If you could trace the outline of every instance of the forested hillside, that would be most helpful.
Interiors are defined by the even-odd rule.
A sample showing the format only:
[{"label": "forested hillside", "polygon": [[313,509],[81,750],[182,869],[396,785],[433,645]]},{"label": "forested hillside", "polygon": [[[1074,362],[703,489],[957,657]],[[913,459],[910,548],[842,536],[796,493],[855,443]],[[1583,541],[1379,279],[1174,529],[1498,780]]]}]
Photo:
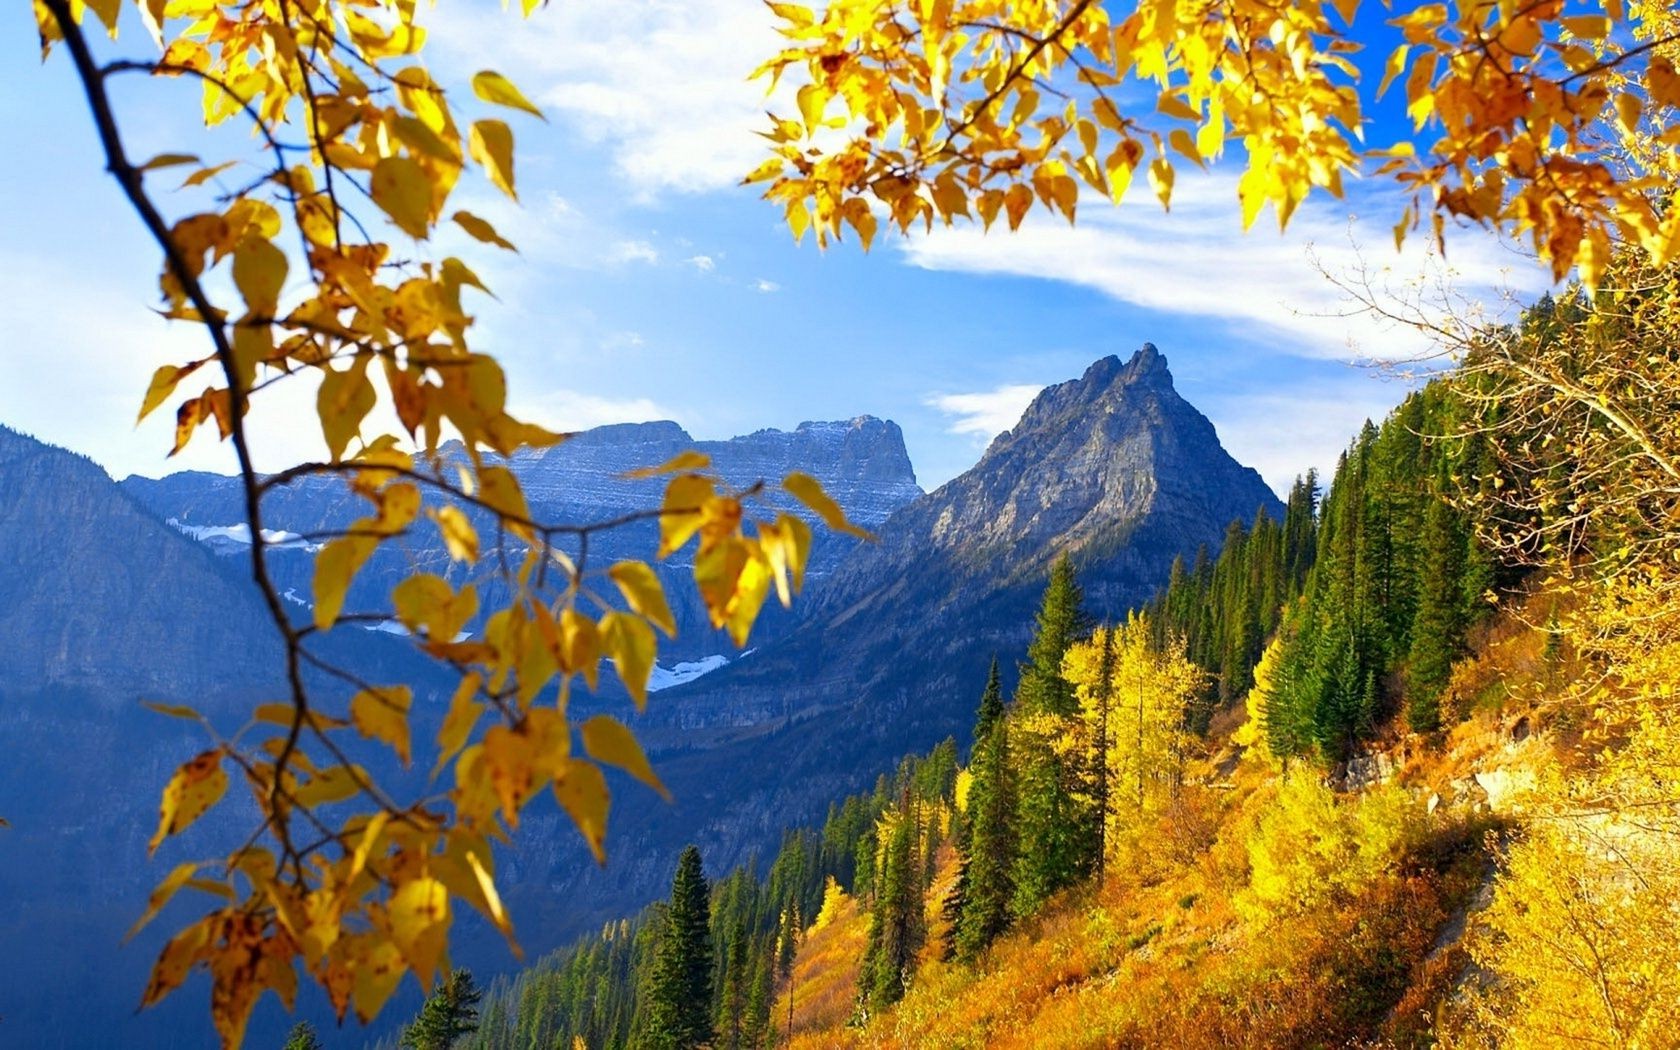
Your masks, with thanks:
[{"label": "forested hillside", "polygon": [[[1430,1046],[1557,1045],[1601,1037],[1616,1045],[1672,1046],[1675,947],[1665,939],[1674,884],[1673,715],[1660,705],[1670,653],[1666,572],[1636,561],[1670,535],[1627,482],[1628,437],[1531,375],[1586,366],[1591,299],[1540,302],[1516,326],[1485,332],[1458,370],[1430,383],[1354,438],[1321,495],[1311,474],[1295,483],[1282,518],[1233,523],[1220,549],[1174,565],[1168,586],[1120,623],[1093,622],[1069,561],[1053,565],[1025,653],[1012,697],[996,668],[976,682],[973,738],[906,761],[872,793],[835,803],[823,828],[793,831],[763,874],[740,868],[711,884],[701,981],[678,993],[668,983],[682,875],[672,898],[498,985],[473,1047],[567,1046]],[[1565,435],[1602,467],[1598,489],[1584,484],[1554,447]],[[699,1036],[661,1020],[686,995],[705,1022]]]}]

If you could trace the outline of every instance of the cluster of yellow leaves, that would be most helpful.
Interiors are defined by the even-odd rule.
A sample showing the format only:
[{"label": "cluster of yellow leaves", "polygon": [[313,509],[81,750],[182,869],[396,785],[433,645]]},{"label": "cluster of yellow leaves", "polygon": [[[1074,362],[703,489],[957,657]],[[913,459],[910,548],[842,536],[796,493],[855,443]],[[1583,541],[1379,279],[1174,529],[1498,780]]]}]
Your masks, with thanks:
[{"label": "cluster of yellow leaves", "polygon": [[1262,925],[1318,908],[1337,894],[1353,894],[1375,877],[1392,871],[1405,851],[1416,844],[1422,828],[1422,806],[1402,787],[1388,784],[1340,799],[1324,784],[1315,770],[1304,768],[1282,776],[1274,800],[1264,811],[1246,843],[1251,870],[1250,884],[1233,899],[1235,909],[1247,920]]},{"label": "cluster of yellow leaves", "polygon": [[[1351,57],[1362,49],[1351,34],[1360,0],[1315,0],[1279,5],[1250,0],[1028,0],[834,0],[822,9],[772,2],[787,46],[758,70],[773,82],[788,73],[798,78],[798,118],[773,114],[767,133],[776,155],[746,177],[782,207],[796,237],[813,230],[822,244],[849,225],[867,248],[882,212],[898,227],[977,218],[989,228],[1001,213],[1012,230],[1035,205],[1072,219],[1083,191],[1119,202],[1140,170],[1164,207],[1170,204],[1178,167],[1205,168],[1237,141],[1246,160],[1238,191],[1245,228],[1269,202],[1283,223],[1314,189],[1340,196],[1346,177],[1373,173],[1396,180],[1412,199],[1394,232],[1397,242],[1427,214],[1438,236],[1450,215],[1528,235],[1560,277],[1575,265],[1592,285],[1615,238],[1632,240],[1663,261],[1680,254],[1680,215],[1665,208],[1680,155],[1680,132],[1672,120],[1680,95],[1674,15],[1667,4],[1608,1],[1592,13],[1578,13],[1560,1],[1397,4],[1389,24],[1403,34],[1374,93]],[[1414,134],[1380,147],[1364,144],[1368,108],[1395,81],[1403,85]]]},{"label": "cluster of yellow leaves", "polygon": [[1476,998],[1472,1022],[1460,1042],[1479,1046],[1479,1032],[1513,1044],[1600,1042],[1628,1046],[1667,1045],[1680,1020],[1680,809],[1680,713],[1675,683],[1680,680],[1680,622],[1667,585],[1645,573],[1643,579],[1624,578],[1599,589],[1594,599],[1570,618],[1571,635],[1586,642],[1597,670],[1567,702],[1584,705],[1597,749],[1585,771],[1545,768],[1523,807],[1533,815],[1510,851],[1471,949],[1476,962],[1500,979]]},{"label": "cluster of yellow leaves", "polygon": [[[1079,749],[1094,752],[1091,759],[1105,763],[1108,810],[1103,816],[1111,825],[1136,823],[1148,812],[1156,812],[1175,794],[1182,781],[1184,765],[1195,743],[1186,718],[1189,707],[1206,691],[1207,674],[1186,658],[1182,638],[1160,653],[1153,648],[1149,620],[1134,612],[1122,626],[1097,628],[1089,638],[1075,643],[1064,656],[1062,674],[1074,686],[1081,714],[1064,738]],[[1103,682],[1104,646],[1112,646],[1107,681]]]},{"label": "cluster of yellow leaves", "polygon": [[[574,724],[566,712],[574,680],[595,690],[608,661],[639,710],[645,704],[658,640],[678,629],[660,580],[648,563],[629,559],[598,570],[583,557],[591,533],[642,518],[659,522],[659,559],[693,547],[693,579],[711,624],[742,645],[771,590],[786,605],[801,586],[813,536],[805,518],[784,511],[756,521],[750,507],[766,485],[735,489],[694,452],[637,474],[665,479],[662,503],[609,523],[539,521],[507,461],[518,449],[553,445],[565,437],[511,415],[501,365],[471,348],[466,289],[489,290],[461,258],[431,258],[426,246],[447,223],[487,246],[515,249],[487,220],[449,205],[455,187],[473,171],[515,198],[514,131],[498,112],[543,116],[512,82],[490,70],[472,77],[472,102],[434,81],[418,57],[426,36],[412,0],[136,0],[133,8],[163,53],[155,61],[97,64],[81,24],[88,10],[115,36],[126,5],[120,0],[32,0],[45,53],[64,45],[86,87],[112,172],[165,253],[160,282],[165,317],[202,326],[212,348],[203,358],[159,367],[141,401],[142,418],[176,398],[176,453],[210,420],[239,456],[253,542],[253,568],[286,645],[290,695],[256,708],[246,726],[208,750],[181,766],[164,790],[153,850],[196,822],[242,777],[262,817],[250,839],[222,861],[180,864],[156,889],[138,930],[186,887],[217,898],[219,906],[172,937],[156,962],[142,1005],[157,1003],[198,967],[210,971],[212,1018],[225,1046],[238,1046],[255,1000],[268,989],[291,1007],[300,970],[320,983],[338,1013],[372,1019],[408,972],[425,985],[447,968],[448,934],[459,903],[477,909],[512,941],[512,924],[495,885],[492,844],[506,841],[528,802],[549,791],[602,860],[610,800],[603,766],[616,767],[664,794],[665,789],[630,729],[608,713]],[[457,677],[430,758],[437,794],[398,802],[353,755],[361,747],[387,748],[406,767],[418,754],[409,717],[428,697],[404,683],[367,683],[310,648],[314,640],[347,620],[398,620],[419,649]],[[205,123],[248,122],[261,156],[209,163],[182,152],[131,163],[109,104],[111,78],[130,71],[198,83]],[[311,623],[293,623],[267,575],[261,500],[276,489],[314,475],[342,478],[366,514],[327,536],[315,560]],[[244,421],[254,395],[279,382],[313,382],[326,459],[263,478],[254,473]],[[434,573],[402,579],[381,608],[345,610],[353,579],[382,546],[430,531],[457,565],[496,576],[503,604],[487,609],[469,570],[459,586]],[[212,208],[169,221],[151,199],[147,180],[187,166],[186,187],[220,186]],[[790,473],[778,487],[831,528],[865,537],[811,476]],[[352,685],[353,695],[339,706],[304,682],[304,667]],[[200,393],[177,394],[199,372],[213,377]],[[192,707],[157,705],[167,715],[197,719]],[[224,287],[238,304],[216,304]]]}]

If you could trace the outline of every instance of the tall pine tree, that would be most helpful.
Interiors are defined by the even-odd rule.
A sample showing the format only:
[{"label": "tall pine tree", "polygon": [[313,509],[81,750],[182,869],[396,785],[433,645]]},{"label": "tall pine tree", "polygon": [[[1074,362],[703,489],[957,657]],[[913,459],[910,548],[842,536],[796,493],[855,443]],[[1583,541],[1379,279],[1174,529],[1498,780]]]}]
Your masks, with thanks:
[{"label": "tall pine tree", "polygon": [[714,956],[710,932],[709,889],[698,848],[690,844],[680,856],[649,992],[650,999],[644,1034],[648,1045],[663,1050],[687,1050],[708,1045],[713,1039],[712,1013]]},{"label": "tall pine tree", "polygon": [[901,999],[913,962],[925,939],[922,886],[923,878],[919,863],[920,813],[915,799],[907,793],[897,813],[888,814],[867,946],[860,973],[860,1004],[866,1016],[877,1013]]},{"label": "tall pine tree", "polygon": [[1020,843],[1014,876],[1013,910],[1018,917],[1035,913],[1051,895],[1091,872],[1094,865],[1096,834],[1093,808],[1076,794],[1085,775],[1083,756],[1060,754],[1054,746],[1065,721],[1079,713],[1074,688],[1062,674],[1063,657],[1087,626],[1081,595],[1070,561],[1065,554],[1055,562],[1037,618],[1037,628],[1022,675],[1016,698],[1017,732],[1012,734],[1018,753],[1018,831]]},{"label": "tall pine tree", "polygon": [[449,1050],[460,1037],[478,1029],[477,1006],[483,996],[468,970],[456,969],[441,982],[439,986],[425,1002],[418,1017],[405,1029],[400,1044],[406,1050]]},{"label": "tall pine tree", "polygon": [[1016,801],[1013,786],[1008,721],[1003,715],[1001,684],[995,659],[980,702],[971,761],[962,874],[953,937],[955,953],[961,959],[972,961],[1010,925],[1018,844],[1015,820]]}]

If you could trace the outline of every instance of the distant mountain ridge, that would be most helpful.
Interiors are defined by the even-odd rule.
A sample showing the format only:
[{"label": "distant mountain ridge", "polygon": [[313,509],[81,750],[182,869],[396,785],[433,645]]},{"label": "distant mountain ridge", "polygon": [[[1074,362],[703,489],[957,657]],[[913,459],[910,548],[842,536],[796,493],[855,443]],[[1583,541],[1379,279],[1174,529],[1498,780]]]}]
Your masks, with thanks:
[{"label": "distant mountain ridge", "polygon": [[[873,528],[921,493],[898,425],[864,414],[846,421],[802,423],[792,431],[766,429],[726,440],[696,441],[674,421],[614,424],[583,431],[550,448],[520,450],[510,461],[537,519],[583,524],[658,506],[664,479],[627,479],[627,472],[662,463],[690,448],[711,456],[713,469],[732,484],[743,488],[761,480],[773,483],[795,470],[814,475],[857,522]],[[130,476],[120,486],[159,518],[226,554],[240,554],[249,538],[243,522],[243,495],[236,478],[201,472],[183,472],[156,479]],[[399,545],[382,548],[354,580],[349,598],[350,608],[383,608],[395,583],[417,567],[443,576],[456,585],[474,578],[491,606],[501,585],[488,573],[451,561],[434,530],[422,525]],[[266,529],[304,536],[345,527],[368,511],[366,502],[350,494],[338,478],[307,478],[270,493],[264,500]],[[662,662],[698,661],[734,650],[724,637],[710,628],[693,586],[690,563],[680,557],[655,566],[662,577],[680,628],[678,638],[663,650]],[[650,559],[658,544],[658,524],[650,519],[594,535],[590,555],[596,565],[624,558]],[[274,552],[270,562],[277,585],[301,606],[312,598],[313,550],[297,542]],[[812,582],[828,576],[857,541],[820,530],[807,571]],[[760,638],[775,635],[790,619],[777,608],[767,611]],[[786,497],[771,497],[771,508],[810,514]],[[443,446],[444,456],[459,454],[458,444]]]}]

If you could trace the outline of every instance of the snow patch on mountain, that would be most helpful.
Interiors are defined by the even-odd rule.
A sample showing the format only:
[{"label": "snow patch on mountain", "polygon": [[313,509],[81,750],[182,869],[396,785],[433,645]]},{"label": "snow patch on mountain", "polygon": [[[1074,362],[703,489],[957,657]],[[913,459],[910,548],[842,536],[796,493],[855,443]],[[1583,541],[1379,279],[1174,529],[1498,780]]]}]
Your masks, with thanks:
[{"label": "snow patch on mountain", "polygon": [[679,662],[668,669],[658,665],[653,668],[648,685],[648,691],[653,692],[684,684],[725,666],[730,662],[729,658],[721,654],[714,654],[695,661]]},{"label": "snow patch on mountain", "polygon": [[[231,546],[249,547],[251,543],[251,532],[248,524],[242,523],[229,526],[206,526],[186,524],[171,516],[166,523],[185,535],[224,552]],[[307,541],[302,535],[282,530],[262,529],[261,534],[265,543],[271,547],[286,549],[300,549],[312,553],[320,550],[321,545]]]}]

